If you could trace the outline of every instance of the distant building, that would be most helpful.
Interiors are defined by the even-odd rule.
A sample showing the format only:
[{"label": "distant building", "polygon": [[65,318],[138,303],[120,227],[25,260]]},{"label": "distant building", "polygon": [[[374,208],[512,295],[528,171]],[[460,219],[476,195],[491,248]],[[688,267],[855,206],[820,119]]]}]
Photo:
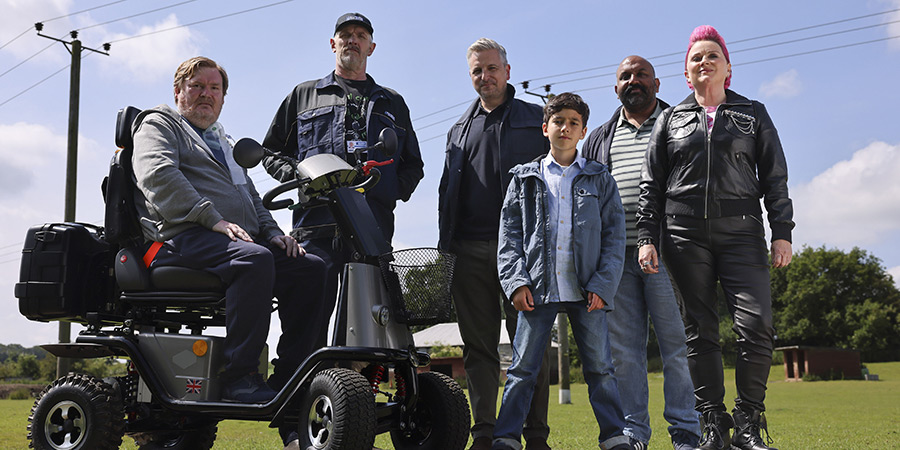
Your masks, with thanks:
[{"label": "distant building", "polygon": [[[457,323],[442,323],[413,334],[414,343],[418,349],[430,352],[431,347],[442,346],[450,346],[463,348],[464,344],[458,328]],[[455,378],[464,378],[465,374],[462,362],[462,357],[450,357],[446,358],[434,358],[431,367],[424,369],[440,372]],[[506,369],[512,364],[512,352],[511,343],[505,327],[505,320],[502,320],[501,327],[499,350],[502,376],[505,378]],[[551,383],[558,383],[558,371],[557,342],[551,342],[550,360],[551,366]]]}]

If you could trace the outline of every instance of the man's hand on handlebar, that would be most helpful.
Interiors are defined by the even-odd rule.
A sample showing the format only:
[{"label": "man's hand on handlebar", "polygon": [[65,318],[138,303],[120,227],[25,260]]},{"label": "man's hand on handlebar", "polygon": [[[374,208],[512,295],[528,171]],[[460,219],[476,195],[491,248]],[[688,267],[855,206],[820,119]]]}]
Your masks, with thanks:
[{"label": "man's hand on handlebar", "polygon": [[304,256],[306,253],[305,249],[292,237],[287,235],[280,235],[272,238],[270,242],[274,245],[286,251],[287,256],[294,257]]},{"label": "man's hand on handlebar", "polygon": [[249,234],[238,225],[224,220],[221,220],[213,226],[212,230],[227,235],[232,241],[236,241],[239,239],[249,242],[253,242],[253,241]]}]

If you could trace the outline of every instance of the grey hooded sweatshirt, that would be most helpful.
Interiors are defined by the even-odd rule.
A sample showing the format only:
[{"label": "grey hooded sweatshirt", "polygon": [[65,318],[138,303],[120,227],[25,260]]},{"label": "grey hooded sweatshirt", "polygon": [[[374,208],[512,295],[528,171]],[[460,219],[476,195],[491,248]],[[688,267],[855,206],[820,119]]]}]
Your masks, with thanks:
[{"label": "grey hooded sweatshirt", "polygon": [[133,126],[134,150],[132,161],[136,185],[135,202],[144,236],[149,241],[165,241],[190,228],[198,225],[210,229],[222,219],[237,224],[258,241],[267,242],[276,236],[283,234],[268,210],[263,207],[261,199],[246,171],[235,163],[232,154],[232,142],[218,122],[212,125],[207,131],[214,130],[219,139],[228,167],[217,160],[204,140],[176,110],[165,104],[144,111],[137,117]]}]

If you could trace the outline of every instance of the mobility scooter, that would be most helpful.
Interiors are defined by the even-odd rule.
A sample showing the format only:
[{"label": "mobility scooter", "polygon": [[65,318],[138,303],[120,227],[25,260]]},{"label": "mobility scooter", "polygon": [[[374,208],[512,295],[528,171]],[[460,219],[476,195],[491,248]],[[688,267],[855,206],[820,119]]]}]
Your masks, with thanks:
[{"label": "mobility scooter", "polygon": [[[134,206],[131,126],[139,110],[131,106],[118,112],[116,130],[117,151],[102,187],[106,204],[104,227],[81,223],[49,223],[29,229],[22,255],[20,279],[15,291],[21,314],[35,321],[69,321],[85,325],[74,342],[42,346],[57,357],[86,358],[111,357],[128,360],[127,375],[100,379],[92,375],[69,373],[47,386],[36,400],[28,421],[28,438],[32,449],[117,449],[127,434],[142,449],[207,449],[213,446],[219,421],[232,419],[266,421],[273,427],[296,424],[302,449],[371,450],[376,434],[388,432],[396,449],[463,449],[467,441],[470,419],[467,399],[459,385],[449,376],[434,372],[416,373],[430,361],[429,355],[415,348],[409,326],[450,321],[449,289],[454,256],[431,249],[391,250],[362,194],[380,180],[377,165],[384,164],[396,147],[396,135],[388,128],[354,168],[336,155],[320,154],[301,161],[279,156],[293,165],[297,177],[274,188],[263,197],[269,209],[328,207],[335,216],[342,243],[352,251],[352,261],[345,266],[329,345],[314,352],[300,366],[273,400],[261,405],[221,401],[217,373],[223,367],[222,338],[204,333],[207,328],[224,326],[224,284],[208,272],[173,266],[149,267],[143,262],[142,238]],[[270,151],[244,138],[235,145],[235,160],[245,167],[254,167]],[[295,190],[299,202],[275,197]],[[266,351],[261,356],[261,374],[268,371]]]}]

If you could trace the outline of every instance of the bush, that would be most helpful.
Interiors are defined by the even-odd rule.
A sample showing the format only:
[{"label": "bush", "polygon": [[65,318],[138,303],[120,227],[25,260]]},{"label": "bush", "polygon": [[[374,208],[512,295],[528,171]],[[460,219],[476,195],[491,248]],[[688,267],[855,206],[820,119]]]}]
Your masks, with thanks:
[{"label": "bush", "polygon": [[33,399],[34,397],[30,389],[26,388],[19,388],[14,390],[10,393],[8,398],[11,400],[26,400]]}]

